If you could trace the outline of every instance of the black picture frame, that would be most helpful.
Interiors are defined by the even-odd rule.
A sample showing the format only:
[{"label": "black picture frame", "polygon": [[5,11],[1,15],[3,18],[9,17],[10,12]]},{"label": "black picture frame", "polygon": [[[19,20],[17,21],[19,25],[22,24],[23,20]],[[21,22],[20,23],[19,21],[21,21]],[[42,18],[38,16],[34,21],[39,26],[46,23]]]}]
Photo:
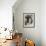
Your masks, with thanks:
[{"label": "black picture frame", "polygon": [[35,13],[23,13],[23,27],[26,28],[34,28],[35,26]]}]

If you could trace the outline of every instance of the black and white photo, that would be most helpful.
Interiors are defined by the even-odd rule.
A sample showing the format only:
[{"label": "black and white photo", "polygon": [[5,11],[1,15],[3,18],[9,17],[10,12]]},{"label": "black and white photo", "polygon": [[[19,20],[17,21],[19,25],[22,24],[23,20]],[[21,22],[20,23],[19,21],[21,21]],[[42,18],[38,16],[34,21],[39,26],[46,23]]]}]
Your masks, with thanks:
[{"label": "black and white photo", "polygon": [[35,27],[35,13],[24,13],[23,16],[23,26],[26,27]]}]

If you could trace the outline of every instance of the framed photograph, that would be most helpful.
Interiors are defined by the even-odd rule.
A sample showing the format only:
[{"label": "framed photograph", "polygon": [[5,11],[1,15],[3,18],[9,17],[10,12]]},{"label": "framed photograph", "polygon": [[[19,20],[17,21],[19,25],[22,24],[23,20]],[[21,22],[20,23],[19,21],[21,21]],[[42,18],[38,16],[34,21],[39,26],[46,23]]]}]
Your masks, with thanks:
[{"label": "framed photograph", "polygon": [[28,28],[34,28],[35,26],[35,13],[23,13],[23,27]]}]

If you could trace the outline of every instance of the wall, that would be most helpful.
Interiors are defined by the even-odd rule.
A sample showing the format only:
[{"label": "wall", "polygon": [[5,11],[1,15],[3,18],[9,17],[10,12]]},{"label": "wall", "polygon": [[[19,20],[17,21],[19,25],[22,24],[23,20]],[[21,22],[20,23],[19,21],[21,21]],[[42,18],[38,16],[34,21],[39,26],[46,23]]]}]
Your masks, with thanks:
[{"label": "wall", "polygon": [[15,0],[0,0],[0,27],[6,27],[10,29],[12,29],[12,8],[13,4],[17,1]]},{"label": "wall", "polygon": [[41,3],[41,14],[40,19],[41,31],[41,36],[42,46],[46,46],[46,0],[42,0]]},{"label": "wall", "polygon": [[[23,0],[18,6],[18,2],[17,5],[17,9],[15,4],[13,7],[13,10],[15,22],[13,23],[15,23],[15,27],[18,31],[19,32],[23,33],[23,36],[26,40],[26,38],[29,39],[34,40],[34,41],[36,45],[37,46],[41,46],[41,27],[40,23],[41,11],[41,0]],[[35,28],[24,28],[23,25],[23,13],[35,13]]]}]

